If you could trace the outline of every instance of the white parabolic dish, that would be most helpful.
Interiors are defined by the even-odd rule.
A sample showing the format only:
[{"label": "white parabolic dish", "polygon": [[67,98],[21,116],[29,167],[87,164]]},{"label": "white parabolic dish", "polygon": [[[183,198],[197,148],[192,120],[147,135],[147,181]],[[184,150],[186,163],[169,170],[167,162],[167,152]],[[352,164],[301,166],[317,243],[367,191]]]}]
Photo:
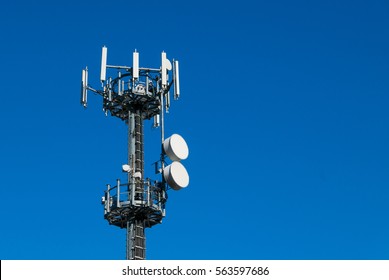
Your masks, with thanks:
[{"label": "white parabolic dish", "polygon": [[164,150],[167,156],[173,161],[177,161],[184,160],[188,157],[189,153],[189,150],[186,142],[183,138],[183,137],[177,134],[173,134],[168,138],[164,140],[163,145]]},{"label": "white parabolic dish", "polygon": [[176,161],[174,161],[174,162],[165,168],[163,174],[166,181],[169,185],[169,186],[175,190],[179,190],[188,186],[189,182],[189,176],[186,169],[185,168],[180,162]]}]

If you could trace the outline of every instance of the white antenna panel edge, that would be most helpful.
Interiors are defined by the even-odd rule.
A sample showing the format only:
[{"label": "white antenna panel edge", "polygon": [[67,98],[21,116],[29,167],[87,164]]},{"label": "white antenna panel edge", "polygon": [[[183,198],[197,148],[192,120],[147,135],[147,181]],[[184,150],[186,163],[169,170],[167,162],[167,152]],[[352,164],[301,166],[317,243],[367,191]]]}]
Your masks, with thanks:
[{"label": "white antenna panel edge", "polygon": [[88,68],[82,70],[82,77],[81,94],[81,102],[84,107],[88,106],[87,105],[87,96],[88,78]]},{"label": "white antenna panel edge", "polygon": [[166,58],[166,53],[164,52],[162,52],[161,56],[162,64],[161,68],[162,74],[162,84],[163,86],[167,86],[167,71],[171,70],[172,69],[172,65],[170,61]]},{"label": "white antenna panel edge", "polygon": [[103,83],[106,79],[106,73],[107,57],[107,47],[103,46],[102,48],[102,52],[101,67],[101,72],[100,79]]},{"label": "white antenna panel edge", "polygon": [[138,79],[139,77],[139,54],[136,50],[134,53],[133,51],[133,77],[134,79]]},{"label": "white antenna panel edge", "polygon": [[176,99],[177,100],[180,96],[180,91],[179,74],[179,62],[176,60],[173,65],[174,66],[173,70],[174,88],[174,99]]}]

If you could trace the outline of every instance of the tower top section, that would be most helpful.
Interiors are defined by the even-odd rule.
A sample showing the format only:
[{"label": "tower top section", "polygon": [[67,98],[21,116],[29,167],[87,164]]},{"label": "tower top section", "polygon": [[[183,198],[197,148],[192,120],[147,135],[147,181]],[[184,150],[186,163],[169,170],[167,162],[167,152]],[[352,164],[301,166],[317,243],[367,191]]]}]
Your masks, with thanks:
[{"label": "tower top section", "polygon": [[[154,68],[139,67],[139,53],[135,50],[133,54],[132,66],[127,66],[111,65],[107,63],[108,50],[106,46],[102,46],[102,51],[100,75],[101,89],[96,89],[90,86],[88,82],[88,68],[82,69],[81,98],[81,104],[87,108],[88,90],[103,96],[103,111],[123,120],[128,120],[128,114],[135,111],[142,112],[142,119],[149,119],[155,116],[154,126],[159,126],[159,116],[162,110],[168,111],[170,107],[170,90],[173,85],[174,100],[180,98],[179,75],[179,64],[177,60],[170,61],[165,52],[161,52],[161,65],[160,69]],[[116,76],[109,76],[110,73]]]}]

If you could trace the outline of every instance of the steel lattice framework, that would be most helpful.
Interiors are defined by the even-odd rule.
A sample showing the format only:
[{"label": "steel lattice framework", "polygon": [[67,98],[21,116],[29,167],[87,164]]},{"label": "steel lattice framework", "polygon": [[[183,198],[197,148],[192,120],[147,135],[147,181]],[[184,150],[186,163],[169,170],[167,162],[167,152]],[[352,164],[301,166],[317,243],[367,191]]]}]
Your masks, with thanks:
[{"label": "steel lattice framework", "polygon": [[[178,61],[173,61],[173,66],[166,57],[166,53],[162,52],[162,65],[160,69],[150,68],[139,68],[139,54],[135,51],[133,55],[133,67],[107,65],[107,48],[103,46],[102,53],[101,75],[102,89],[95,89],[88,84],[88,69],[83,70],[81,90],[81,103],[85,108],[87,104],[87,91],[91,91],[103,97],[103,111],[126,122],[128,126],[128,163],[123,166],[123,171],[128,173],[127,183],[117,179],[115,186],[108,185],[102,200],[104,207],[104,218],[111,224],[127,230],[126,253],[126,259],[146,259],[146,246],[145,229],[160,223],[165,216],[165,207],[167,199],[167,191],[168,185],[163,175],[160,180],[153,180],[144,177],[144,138],[143,125],[144,121],[154,118],[154,127],[161,127],[161,135],[162,145],[164,141],[164,112],[170,108],[170,87],[174,84],[174,96],[176,100],[179,96]],[[164,173],[166,153],[162,150],[158,164],[160,168],[158,173]],[[106,69],[115,69],[118,77],[106,79]],[[173,75],[169,81],[169,73],[172,69]]]}]

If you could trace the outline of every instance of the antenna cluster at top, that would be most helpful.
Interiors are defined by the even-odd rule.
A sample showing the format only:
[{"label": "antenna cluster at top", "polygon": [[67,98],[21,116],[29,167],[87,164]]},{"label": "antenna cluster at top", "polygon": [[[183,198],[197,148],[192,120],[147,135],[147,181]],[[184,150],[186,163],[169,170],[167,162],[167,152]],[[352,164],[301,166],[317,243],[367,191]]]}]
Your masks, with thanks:
[{"label": "antenna cluster at top", "polygon": [[[85,68],[82,72],[81,99],[81,104],[87,108],[88,91],[95,92],[103,97],[103,109],[106,114],[109,110],[112,116],[116,116],[124,120],[127,118],[129,110],[135,110],[140,109],[143,113],[144,120],[154,117],[154,126],[159,126],[160,107],[162,103],[166,112],[170,109],[170,89],[173,84],[174,99],[180,98],[179,75],[179,63],[174,59],[172,64],[164,51],[161,54],[161,68],[145,68],[139,66],[139,53],[135,50],[133,54],[132,66],[127,66],[111,65],[107,64],[107,47],[103,46],[102,52],[100,78],[102,89],[98,90],[91,87],[88,83],[88,68]],[[116,68],[115,77],[107,77],[107,70]]]},{"label": "antenna cluster at top", "polygon": [[[161,64],[160,68],[148,68],[140,67],[139,62],[139,53],[135,50],[133,54],[132,66],[111,65],[107,63],[107,47],[103,46],[102,51],[100,75],[101,89],[95,89],[88,84],[88,68],[82,69],[81,100],[81,104],[87,108],[88,90],[103,96],[103,111],[128,122],[129,126],[134,116],[142,121],[154,118],[153,127],[161,127],[161,135],[162,149],[160,161],[155,162],[160,164],[161,168],[156,167],[157,173],[161,173],[163,178],[163,182],[167,182],[173,189],[178,190],[186,187],[189,183],[189,176],[181,161],[186,159],[189,151],[186,142],[180,135],[174,134],[165,140],[164,131],[164,112],[168,112],[170,105],[170,90],[173,85],[174,100],[180,98],[179,73],[179,63],[174,59],[172,64],[164,51],[161,54]],[[122,166],[124,171],[128,172],[135,170],[129,163]],[[166,165],[165,158],[169,158],[172,162],[170,165]],[[108,76],[109,69],[114,76]]]}]

